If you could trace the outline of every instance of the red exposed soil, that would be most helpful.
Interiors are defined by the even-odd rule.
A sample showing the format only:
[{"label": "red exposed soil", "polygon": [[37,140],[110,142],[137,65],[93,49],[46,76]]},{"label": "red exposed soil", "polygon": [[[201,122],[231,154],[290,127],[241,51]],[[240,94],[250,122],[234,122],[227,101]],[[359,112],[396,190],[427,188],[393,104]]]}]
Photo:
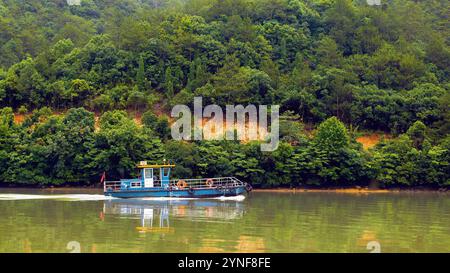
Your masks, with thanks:
[{"label": "red exposed soil", "polygon": [[389,139],[391,135],[379,133],[373,133],[371,134],[362,136],[357,138],[356,141],[362,144],[364,149],[369,149],[373,147],[381,141],[382,137],[386,138],[384,139]]}]

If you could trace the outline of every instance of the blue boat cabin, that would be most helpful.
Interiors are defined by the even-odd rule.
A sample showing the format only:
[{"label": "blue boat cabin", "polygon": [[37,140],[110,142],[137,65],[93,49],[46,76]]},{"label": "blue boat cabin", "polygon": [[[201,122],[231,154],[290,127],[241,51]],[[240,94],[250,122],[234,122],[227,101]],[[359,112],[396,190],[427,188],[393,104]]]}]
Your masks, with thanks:
[{"label": "blue boat cabin", "polygon": [[170,177],[171,169],[176,166],[172,164],[152,165],[148,165],[146,161],[141,161],[139,165],[137,166],[140,170],[140,177],[133,179],[120,179],[120,190],[132,190],[136,189],[161,187],[162,188],[168,188],[169,186]]}]

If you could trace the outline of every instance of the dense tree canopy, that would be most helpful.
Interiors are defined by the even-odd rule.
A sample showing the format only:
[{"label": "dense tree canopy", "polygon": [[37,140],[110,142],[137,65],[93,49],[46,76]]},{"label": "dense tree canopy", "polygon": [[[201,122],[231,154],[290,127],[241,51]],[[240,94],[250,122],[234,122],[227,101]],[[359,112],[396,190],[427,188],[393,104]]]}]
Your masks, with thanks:
[{"label": "dense tree canopy", "polygon": [[[82,0],[80,6],[69,6],[65,0],[36,0],[24,1],[0,0],[0,166],[0,180],[5,182],[41,184],[92,183],[103,170],[115,178],[131,175],[135,162],[147,158],[157,161],[165,157],[180,162],[175,173],[185,176],[235,175],[263,186],[291,185],[354,185],[376,180],[386,185],[449,185],[449,175],[450,33],[448,26],[448,1],[385,0],[381,6],[369,6],[365,0],[115,0]],[[204,103],[280,105],[284,119],[281,124],[281,143],[278,150],[270,154],[259,152],[257,143],[218,142],[196,143],[170,141],[169,119],[160,113],[168,113],[171,106],[178,104],[192,105],[193,96],[202,96]],[[372,151],[364,151],[355,141],[355,130],[379,130],[392,134],[395,138],[381,143]],[[142,124],[135,124],[126,112],[143,113]],[[14,122],[14,113],[26,114],[25,122]],[[318,129],[307,133],[305,127]],[[93,112],[101,118],[97,124]]]}]

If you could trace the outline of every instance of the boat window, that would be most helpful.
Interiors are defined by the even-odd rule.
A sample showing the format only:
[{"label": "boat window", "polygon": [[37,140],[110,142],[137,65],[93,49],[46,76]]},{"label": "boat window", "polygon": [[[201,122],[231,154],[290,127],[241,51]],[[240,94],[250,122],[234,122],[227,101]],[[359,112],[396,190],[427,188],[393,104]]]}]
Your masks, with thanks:
[{"label": "boat window", "polygon": [[141,183],[139,182],[132,182],[131,185],[131,187],[141,187]]},{"label": "boat window", "polygon": [[145,176],[146,180],[147,178],[149,179],[153,178],[153,169],[145,169]]}]

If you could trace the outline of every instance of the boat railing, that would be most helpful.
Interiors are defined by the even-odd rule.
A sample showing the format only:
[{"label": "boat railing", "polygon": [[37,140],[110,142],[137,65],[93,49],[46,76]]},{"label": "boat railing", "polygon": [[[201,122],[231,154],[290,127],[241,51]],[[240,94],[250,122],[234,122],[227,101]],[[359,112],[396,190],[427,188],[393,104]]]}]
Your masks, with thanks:
[{"label": "boat railing", "polygon": [[[222,187],[233,187],[242,186],[246,184],[235,177],[221,177],[219,178],[212,178],[190,179],[176,179],[170,180],[169,185],[173,187],[180,187],[184,188],[187,187],[197,189],[205,188]],[[184,185],[183,181],[186,183]]]},{"label": "boat railing", "polygon": [[105,181],[104,184],[104,192],[109,191],[119,191],[121,188],[121,181]]}]

